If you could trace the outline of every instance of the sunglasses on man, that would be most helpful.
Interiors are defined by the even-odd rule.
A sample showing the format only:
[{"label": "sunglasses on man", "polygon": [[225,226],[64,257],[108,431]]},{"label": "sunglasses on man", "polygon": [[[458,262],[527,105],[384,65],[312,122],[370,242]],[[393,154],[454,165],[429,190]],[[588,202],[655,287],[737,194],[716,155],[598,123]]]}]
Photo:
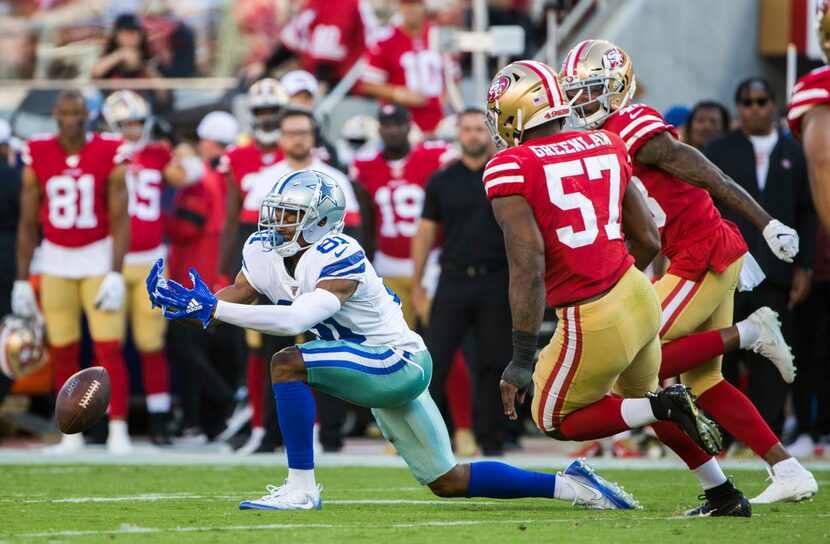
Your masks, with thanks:
[{"label": "sunglasses on man", "polygon": [[759,107],[766,107],[771,100],[767,97],[757,98],[753,99],[749,98],[743,99],[739,102],[742,107],[748,108],[753,107],[751,106],[756,105]]}]

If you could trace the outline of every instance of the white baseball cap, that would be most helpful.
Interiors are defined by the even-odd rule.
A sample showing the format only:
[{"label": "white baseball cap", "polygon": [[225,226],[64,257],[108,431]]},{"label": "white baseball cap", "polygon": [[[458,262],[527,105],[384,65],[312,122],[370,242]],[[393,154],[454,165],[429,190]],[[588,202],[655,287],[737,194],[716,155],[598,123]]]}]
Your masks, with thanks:
[{"label": "white baseball cap", "polygon": [[280,82],[286,92],[290,97],[304,91],[310,93],[312,98],[316,98],[318,93],[318,80],[310,73],[303,70],[295,70],[285,74],[281,79]]},{"label": "white baseball cap", "polygon": [[239,131],[239,126],[235,118],[229,113],[222,111],[215,111],[206,115],[199,124],[197,128],[197,134],[200,139],[216,141],[225,145],[231,144],[235,142]]}]

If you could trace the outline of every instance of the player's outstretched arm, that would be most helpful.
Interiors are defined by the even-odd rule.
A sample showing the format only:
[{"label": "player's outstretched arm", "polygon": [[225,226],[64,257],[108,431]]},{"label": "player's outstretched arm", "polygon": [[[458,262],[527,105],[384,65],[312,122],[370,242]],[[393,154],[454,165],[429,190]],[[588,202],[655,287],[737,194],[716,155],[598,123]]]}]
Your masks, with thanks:
[{"label": "player's outstretched arm", "polygon": [[664,132],[649,139],[637,152],[635,156],[637,163],[662,169],[680,178],[693,185],[704,188],[713,196],[754,224],[759,230],[763,230],[773,218],[742,188],[710,161],[698,150],[673,138],[669,133]]},{"label": "player's outstretched arm", "polygon": [[830,144],[830,108],[820,105],[809,110],[802,119],[802,138],[808,163],[809,174],[814,206],[825,231],[830,234]]},{"label": "player's outstretched arm", "polygon": [[512,420],[516,419],[515,401],[517,396],[520,403],[524,401],[525,394],[532,380],[533,362],[545,305],[545,288],[544,283],[545,261],[544,241],[529,204],[523,196],[513,195],[493,199],[492,204],[495,217],[503,231],[510,272],[509,296],[513,323],[513,354],[510,362],[503,372],[500,387],[505,415]]},{"label": "player's outstretched arm", "polygon": [[626,188],[623,198],[622,207],[622,228],[629,245],[629,251],[635,260],[635,266],[642,271],[651,263],[660,251],[661,243],[659,231],[655,222],[640,191],[633,184],[629,183]]}]

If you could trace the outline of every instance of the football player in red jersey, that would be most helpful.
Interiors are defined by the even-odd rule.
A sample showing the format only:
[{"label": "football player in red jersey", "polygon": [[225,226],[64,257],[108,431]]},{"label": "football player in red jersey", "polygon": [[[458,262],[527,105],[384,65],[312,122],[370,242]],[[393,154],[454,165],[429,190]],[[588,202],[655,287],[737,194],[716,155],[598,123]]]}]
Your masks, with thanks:
[{"label": "football player in red jersey", "polygon": [[148,307],[144,298],[145,286],[144,279],[155,261],[166,256],[166,249],[163,243],[163,224],[161,210],[162,189],[165,183],[175,187],[198,180],[204,173],[203,164],[198,157],[175,158],[169,146],[163,143],[150,141],[151,121],[150,108],[141,96],[131,91],[123,90],[111,94],[103,105],[102,114],[111,130],[122,135],[131,148],[133,157],[126,171],[126,182],[129,193],[130,245],[124,260],[123,273],[127,291],[126,306],[133,339],[141,360],[143,382],[150,422],[151,441],[158,446],[171,444],[166,428],[171,406],[168,364],[164,349],[164,341],[167,321],[160,311]]},{"label": "football player in red jersey", "polygon": [[413,265],[410,253],[412,238],[417,231],[423,206],[425,184],[431,174],[456,157],[451,148],[443,142],[425,142],[412,147],[409,141],[411,118],[407,109],[397,104],[386,104],[380,108],[378,115],[379,133],[383,143],[383,149],[358,152],[349,173],[358,190],[364,235],[363,245],[375,268],[388,287],[400,297],[403,314],[410,327],[415,327],[415,308],[411,300]]},{"label": "football player in red jersey", "polygon": [[[619,135],[634,165],[632,182],[640,189],[661,232],[662,253],[671,261],[666,275],[654,284],[662,303],[661,340],[664,344],[702,331],[695,352],[709,352],[710,360],[691,368],[682,361],[664,361],[662,365],[679,364],[674,373],[698,396],[698,403],[731,434],[751,448],[772,467],[773,483],[753,501],[761,503],[796,500],[811,496],[818,489],[814,478],[789,454],[745,395],[722,378],[721,367],[723,348],[718,330],[732,323],[733,295],[735,288],[750,289],[764,278],[735,225],[722,219],[712,200],[713,196],[743,215],[761,230],[770,248],[779,259],[791,262],[798,250],[797,232],[773,219],[751,196],[706,159],[699,151],[678,141],[673,126],[666,124],[658,112],[642,104],[628,105],[635,90],[634,70],[629,56],[617,46],[604,40],[585,40],[573,48],[565,58],[560,76],[574,108],[573,123],[591,129],[603,129]],[[742,329],[741,347],[753,347],[763,352],[758,343],[783,346],[776,315],[766,308],[756,312],[755,326]],[[678,452],[692,469],[697,467],[696,452]],[[789,362],[789,353],[778,355],[764,353],[778,365]],[[711,497],[698,513],[720,512]]]},{"label": "football player in red jersey", "polygon": [[[79,367],[82,311],[86,316],[93,341],[96,362],[108,371],[112,383],[108,445],[112,453],[127,453],[131,447],[127,429],[128,378],[121,350],[125,324],[123,261],[129,245],[128,197],[125,181],[125,171],[129,156],[120,137],[86,132],[88,113],[84,97],[77,90],[64,90],[58,97],[52,113],[58,127],[58,134],[29,139],[24,155],[23,187],[17,237],[17,276],[12,295],[13,312],[22,316],[32,316],[39,310],[28,276],[41,225],[43,238],[40,255],[42,309],[45,318],[54,372],[53,385],[56,392]],[[63,435],[62,442],[49,451],[64,453],[77,451],[84,447],[83,435]]]},{"label": "football player in red jersey", "polygon": [[[824,66],[813,70],[800,79],[793,89],[788,110],[788,120],[793,134],[803,142],[808,164],[814,203],[818,215],[827,234],[830,235],[830,147],[828,143],[830,139],[830,66]],[[824,0],[818,3],[816,20],[817,19],[818,41],[826,63],[830,57],[830,2]]]},{"label": "football player in red jersey", "polygon": [[[716,426],[698,411],[687,386],[676,384],[658,392],[660,304],[652,284],[641,271],[659,250],[659,236],[646,204],[631,180],[631,162],[621,139],[608,131],[560,132],[571,111],[554,70],[536,61],[517,61],[497,72],[488,92],[487,121],[500,151],[488,162],[483,179],[496,219],[503,229],[510,270],[510,302],[513,321],[513,358],[502,375],[501,392],[506,416],[516,419],[515,400],[522,401],[531,382],[535,387],[531,416],[544,433],[558,440],[584,440],[600,438],[647,424],[698,451],[695,444],[714,454],[721,448],[721,438]],[[546,302],[556,310],[559,321],[551,341],[542,350],[534,370],[533,361]],[[746,516],[752,511],[745,499],[724,476],[717,484],[732,497],[733,506]],[[705,490],[713,486],[708,474],[697,474]]]},{"label": "football player in red jersey", "polygon": [[405,105],[410,109],[414,123],[426,134],[433,133],[444,116],[442,100],[446,91],[445,80],[445,60],[440,53],[429,49],[428,36],[431,25],[426,20],[427,10],[424,0],[406,0],[400,2],[401,23],[386,28],[375,47],[370,48],[368,60],[361,81],[361,87],[364,92],[387,101]]}]

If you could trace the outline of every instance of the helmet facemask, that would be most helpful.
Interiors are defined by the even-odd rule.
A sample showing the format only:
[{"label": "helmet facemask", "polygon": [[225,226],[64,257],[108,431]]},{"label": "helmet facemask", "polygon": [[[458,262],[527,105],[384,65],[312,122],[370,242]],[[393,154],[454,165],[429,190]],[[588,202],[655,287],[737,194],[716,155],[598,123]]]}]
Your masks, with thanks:
[{"label": "helmet facemask", "polygon": [[275,145],[280,137],[279,121],[281,108],[275,107],[264,107],[262,108],[251,109],[251,113],[253,117],[252,125],[254,137],[258,143],[267,146]]},{"label": "helmet facemask", "polygon": [[605,76],[590,76],[584,79],[578,79],[571,83],[565,82],[563,87],[570,100],[572,110],[571,125],[576,128],[596,129],[602,126],[606,119],[616,111],[629,103],[635,92],[636,84],[632,81],[628,91],[623,96],[618,91],[625,88],[624,82],[618,77],[611,75]]}]

